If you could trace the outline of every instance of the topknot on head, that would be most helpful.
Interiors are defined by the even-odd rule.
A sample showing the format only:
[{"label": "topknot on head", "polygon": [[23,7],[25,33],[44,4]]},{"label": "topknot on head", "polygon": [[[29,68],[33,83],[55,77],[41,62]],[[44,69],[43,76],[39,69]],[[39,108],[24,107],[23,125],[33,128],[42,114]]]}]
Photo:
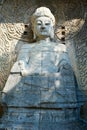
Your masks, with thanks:
[{"label": "topknot on head", "polygon": [[49,17],[52,21],[53,25],[55,25],[55,18],[53,14],[52,13],[49,8],[45,7],[39,7],[41,8],[37,8],[35,12],[33,14],[31,18],[31,23],[33,24],[35,20],[39,17],[46,16],[44,17]]}]

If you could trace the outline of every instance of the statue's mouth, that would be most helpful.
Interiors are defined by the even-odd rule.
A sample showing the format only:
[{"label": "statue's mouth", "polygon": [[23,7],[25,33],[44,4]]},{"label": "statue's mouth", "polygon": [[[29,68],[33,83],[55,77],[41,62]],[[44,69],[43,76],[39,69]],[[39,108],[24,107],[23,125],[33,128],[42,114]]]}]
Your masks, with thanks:
[{"label": "statue's mouth", "polygon": [[41,32],[47,32],[47,30],[42,30],[41,28]]}]

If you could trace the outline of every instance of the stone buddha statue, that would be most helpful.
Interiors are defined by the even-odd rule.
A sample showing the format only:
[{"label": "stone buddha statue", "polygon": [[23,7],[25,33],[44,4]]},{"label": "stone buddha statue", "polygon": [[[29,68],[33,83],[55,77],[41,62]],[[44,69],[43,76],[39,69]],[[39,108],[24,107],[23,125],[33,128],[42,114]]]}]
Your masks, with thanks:
[{"label": "stone buddha statue", "polygon": [[[20,82],[22,81],[22,77],[25,77],[26,79],[26,76],[33,75],[33,76],[38,74],[41,78],[44,73],[44,75],[53,76],[53,82],[55,82],[57,75],[55,74],[57,74],[62,77],[65,81],[64,76],[66,79],[66,73],[70,78],[70,74],[72,78],[73,76],[72,72],[73,73],[72,69],[68,55],[65,45],[58,42],[55,42],[54,35],[55,18],[54,16],[48,8],[44,7],[40,7],[39,9],[38,7],[31,17],[32,28],[34,36],[34,39],[37,41],[33,43],[27,43],[27,42],[21,47],[17,60],[14,64],[11,70],[11,73],[9,77],[3,90],[3,94],[2,98],[3,102],[5,102],[5,98],[3,97],[6,97],[4,93],[8,93],[11,90],[16,86],[18,81]],[[63,82],[59,81],[60,86]],[[36,85],[34,82],[34,81],[31,82]],[[37,76],[36,79],[34,80],[37,80]],[[18,76],[19,74],[20,76],[20,77]],[[13,79],[13,84],[12,82]],[[63,87],[65,86],[64,84]],[[66,81],[68,81],[67,79]],[[17,78],[18,77],[20,78]],[[55,84],[54,85],[55,87]]]},{"label": "stone buddha statue", "polygon": [[[35,43],[31,44],[24,44],[21,49],[19,53],[19,55],[17,59],[21,74],[23,75],[21,76],[25,76],[32,73],[56,73],[61,69],[59,68],[63,67],[63,66],[67,68],[67,62],[69,65],[69,61],[66,49],[66,46],[62,44],[55,42],[54,41],[54,33],[55,19],[53,15],[49,9],[45,7],[41,7],[37,9],[36,10],[34,14],[33,14],[31,18],[32,28],[34,34],[34,38],[36,41]],[[17,72],[17,69],[16,70]]]},{"label": "stone buddha statue", "polygon": [[[16,120],[17,120],[17,124],[21,122],[21,123],[25,128],[25,124],[23,124],[23,121],[30,121],[28,124],[32,122],[34,129],[40,130],[36,127],[39,127],[40,123],[46,123],[46,117],[48,122],[51,122],[55,130],[55,127],[54,122],[58,120],[58,121],[65,120],[74,120],[79,117],[78,116],[78,111],[76,93],[76,86],[73,72],[65,45],[58,42],[55,42],[54,35],[55,18],[49,9],[45,7],[41,7],[36,9],[35,13],[33,14],[31,18],[32,28],[34,35],[34,39],[37,41],[34,43],[27,43],[22,46],[19,53],[17,60],[13,66],[11,70],[11,74],[9,76],[5,86],[3,90],[2,101],[6,103],[8,107],[8,118],[5,116],[3,116],[3,120],[5,120],[9,123],[13,117],[14,125]],[[48,129],[52,129],[50,127],[50,123],[48,123]],[[30,129],[31,125],[27,128]],[[16,113],[16,117],[13,113]],[[3,121],[3,124],[7,125]],[[23,120],[19,119],[21,117]],[[18,108],[19,109],[14,109],[14,108]],[[11,114],[13,114],[12,117],[11,116]],[[64,112],[67,111],[67,113]],[[28,112],[28,117],[27,115]],[[9,122],[8,121],[9,118]]]},{"label": "stone buddha statue", "polygon": [[[18,81],[20,82],[22,81],[22,77],[25,77],[26,79],[26,76],[33,75],[33,76],[38,74],[40,77],[41,79],[41,75],[45,74],[43,75],[53,76],[53,83],[54,81],[55,82],[57,75],[55,74],[58,74],[63,79],[66,81],[73,79],[73,72],[65,45],[58,42],[55,42],[54,37],[54,33],[55,19],[53,15],[49,9],[45,7],[39,7],[41,8],[37,8],[34,14],[33,14],[31,18],[32,28],[34,35],[34,39],[37,41],[34,43],[30,43],[32,44],[25,42],[27,43],[23,45],[20,50],[19,53],[17,60],[13,66],[11,70],[11,73],[3,90],[4,93],[8,93],[8,91],[12,90],[17,84]],[[62,80],[58,81],[60,85],[64,82],[63,81],[61,81]],[[18,74],[20,75],[19,80],[18,80],[17,75],[18,77],[17,73]],[[68,77],[66,80],[66,76],[68,75]],[[31,82],[36,85],[34,82],[34,81]],[[12,81],[13,79],[13,84],[11,83]],[[54,87],[55,87],[55,83],[54,82]],[[36,79],[34,80],[37,80],[37,76]],[[65,87],[65,85],[62,86]],[[3,97],[5,97],[4,95]],[[64,78],[65,76],[65,79]]]}]

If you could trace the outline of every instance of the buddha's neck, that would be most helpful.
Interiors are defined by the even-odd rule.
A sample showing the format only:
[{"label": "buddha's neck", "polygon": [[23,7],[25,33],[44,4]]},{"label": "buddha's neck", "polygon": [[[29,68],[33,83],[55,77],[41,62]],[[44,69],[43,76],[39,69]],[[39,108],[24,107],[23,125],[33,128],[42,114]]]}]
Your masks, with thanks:
[{"label": "buddha's neck", "polygon": [[36,40],[40,43],[45,42],[51,42],[50,38],[49,37],[47,38],[40,38]]}]

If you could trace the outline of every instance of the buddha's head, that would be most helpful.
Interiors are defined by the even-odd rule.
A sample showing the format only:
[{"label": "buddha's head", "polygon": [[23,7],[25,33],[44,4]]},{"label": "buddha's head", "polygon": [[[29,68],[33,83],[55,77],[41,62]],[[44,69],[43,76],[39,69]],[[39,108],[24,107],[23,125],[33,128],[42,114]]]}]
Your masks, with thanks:
[{"label": "buddha's head", "polygon": [[53,15],[49,9],[45,7],[39,7],[41,8],[37,8],[35,12],[32,16],[31,18],[32,28],[34,35],[34,39],[41,39],[45,38],[50,37],[50,39],[53,39],[54,37],[54,31],[55,19]]}]

